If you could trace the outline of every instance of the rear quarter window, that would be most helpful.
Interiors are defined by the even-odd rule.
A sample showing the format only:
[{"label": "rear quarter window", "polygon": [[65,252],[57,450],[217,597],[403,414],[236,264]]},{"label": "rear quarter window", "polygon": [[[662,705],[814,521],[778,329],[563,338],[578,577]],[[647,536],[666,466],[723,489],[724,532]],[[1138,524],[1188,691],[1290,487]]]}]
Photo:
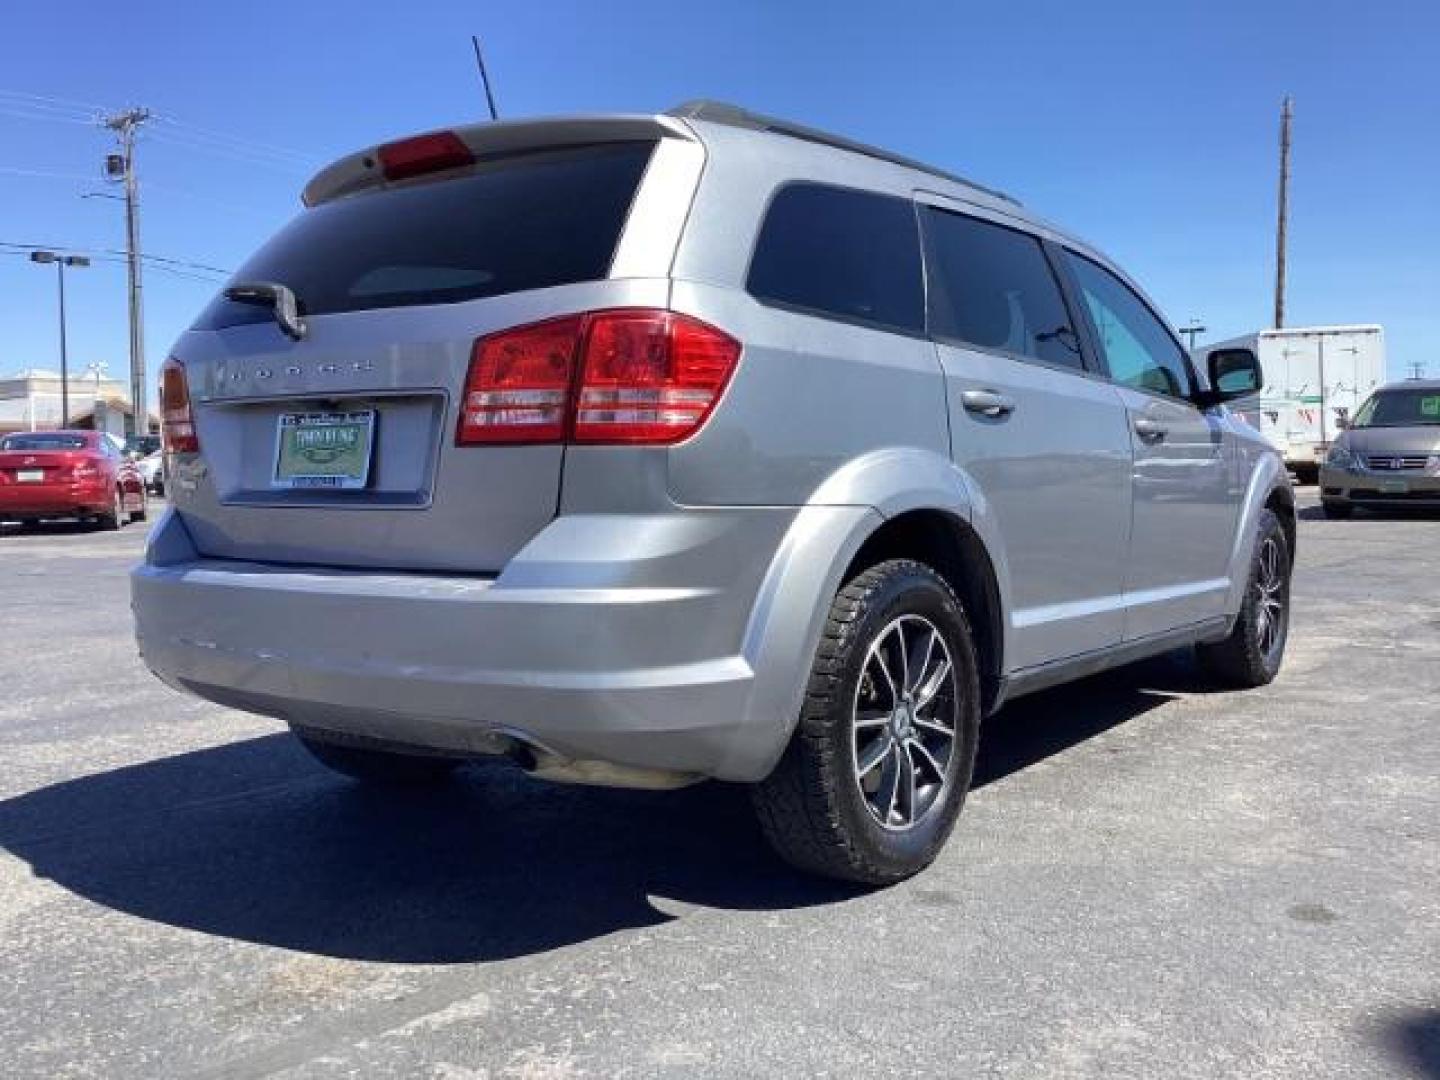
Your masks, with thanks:
[{"label": "rear quarter window", "polygon": [[[353,195],[304,211],[236,271],[234,281],[276,281],[292,289],[304,315],[462,301],[605,278],[627,215],[654,144],[648,141],[531,152],[485,162],[465,174]],[[267,309],[232,303],[220,295],[204,312],[196,326],[204,330],[272,319]]]},{"label": "rear quarter window", "polygon": [[924,295],[918,227],[912,203],[906,199],[811,183],[794,183],[778,190],[760,228],[747,279],[747,290],[759,301],[804,312],[919,335],[924,330]]}]

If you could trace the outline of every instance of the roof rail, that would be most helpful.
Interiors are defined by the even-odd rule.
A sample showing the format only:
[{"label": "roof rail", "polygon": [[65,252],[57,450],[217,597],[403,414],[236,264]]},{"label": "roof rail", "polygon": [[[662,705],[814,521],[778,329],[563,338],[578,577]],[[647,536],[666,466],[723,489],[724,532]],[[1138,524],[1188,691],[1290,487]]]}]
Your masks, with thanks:
[{"label": "roof rail", "polygon": [[964,185],[1017,206],[1021,205],[1017,199],[1003,192],[958,175],[892,152],[802,125],[752,112],[728,103],[702,99],[685,102],[666,111],[664,115],[685,119],[694,119],[741,128],[778,134],[855,153],[920,171],[946,180]]}]

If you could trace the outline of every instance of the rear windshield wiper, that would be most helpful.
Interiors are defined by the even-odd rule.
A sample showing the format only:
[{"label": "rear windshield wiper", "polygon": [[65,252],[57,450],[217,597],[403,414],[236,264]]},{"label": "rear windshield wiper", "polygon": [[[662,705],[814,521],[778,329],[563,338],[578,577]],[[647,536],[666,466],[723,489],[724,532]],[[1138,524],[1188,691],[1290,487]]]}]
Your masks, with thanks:
[{"label": "rear windshield wiper", "polygon": [[306,326],[299,313],[298,302],[294,292],[287,286],[274,282],[241,282],[225,288],[224,294],[227,299],[239,303],[269,307],[282,331],[297,342],[306,335]]}]

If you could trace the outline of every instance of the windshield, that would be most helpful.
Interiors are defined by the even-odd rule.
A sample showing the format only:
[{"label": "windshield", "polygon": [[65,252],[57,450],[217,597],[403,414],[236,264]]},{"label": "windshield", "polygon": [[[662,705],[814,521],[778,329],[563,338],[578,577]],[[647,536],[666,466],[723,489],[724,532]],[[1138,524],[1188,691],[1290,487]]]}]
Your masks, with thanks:
[{"label": "windshield", "polygon": [[1381,390],[1367,400],[1356,415],[1353,426],[1357,428],[1440,425],[1440,388]]},{"label": "windshield", "polygon": [[0,439],[0,450],[13,451],[50,451],[81,450],[87,448],[87,437],[79,434],[59,433],[29,433],[8,435]]}]

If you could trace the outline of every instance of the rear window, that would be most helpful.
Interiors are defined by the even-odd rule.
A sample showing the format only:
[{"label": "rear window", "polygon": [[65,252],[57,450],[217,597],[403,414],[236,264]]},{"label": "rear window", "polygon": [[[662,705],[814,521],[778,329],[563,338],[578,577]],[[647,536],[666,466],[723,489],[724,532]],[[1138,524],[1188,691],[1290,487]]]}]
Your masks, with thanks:
[{"label": "rear window", "polygon": [[[277,281],[294,291],[302,314],[313,315],[392,307],[456,302],[605,278],[633,197],[654,146],[653,142],[636,142],[527,153],[487,162],[465,175],[342,198],[303,212],[236,271],[234,281]],[[196,326],[210,329],[273,318],[267,309],[228,302],[222,294],[204,312]]]},{"label": "rear window", "polygon": [[84,435],[57,433],[28,433],[8,435],[0,439],[0,450],[15,451],[49,451],[82,450],[87,448],[88,437]]},{"label": "rear window", "polygon": [[924,294],[917,223],[911,203],[905,199],[816,184],[798,183],[783,187],[776,195],[762,225],[748,275],[747,291],[763,302],[825,316],[920,334],[924,326]]}]

